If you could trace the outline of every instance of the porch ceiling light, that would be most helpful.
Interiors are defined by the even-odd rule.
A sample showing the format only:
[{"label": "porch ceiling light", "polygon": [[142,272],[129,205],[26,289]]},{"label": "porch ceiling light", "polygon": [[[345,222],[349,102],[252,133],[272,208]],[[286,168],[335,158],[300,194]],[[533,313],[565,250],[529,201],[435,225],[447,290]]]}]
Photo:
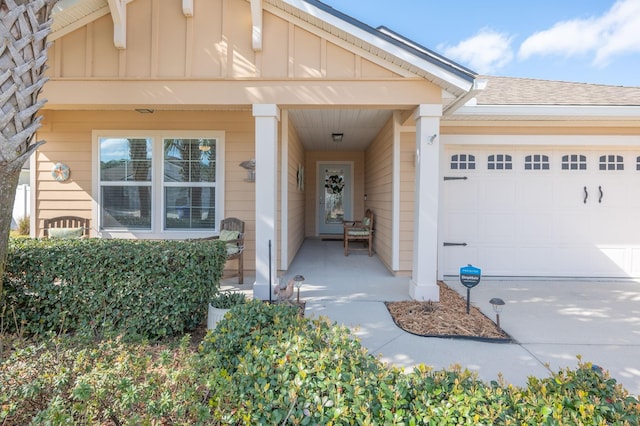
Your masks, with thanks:
[{"label": "porch ceiling light", "polygon": [[333,142],[338,143],[342,142],[344,135],[343,133],[332,133],[331,136]]}]

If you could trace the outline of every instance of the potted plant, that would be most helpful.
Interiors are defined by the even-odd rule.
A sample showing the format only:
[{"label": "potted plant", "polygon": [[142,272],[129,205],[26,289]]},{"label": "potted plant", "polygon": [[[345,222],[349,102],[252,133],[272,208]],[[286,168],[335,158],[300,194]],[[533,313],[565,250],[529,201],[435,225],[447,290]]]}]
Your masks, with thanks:
[{"label": "potted plant", "polygon": [[215,329],[218,322],[222,320],[227,312],[234,306],[246,303],[246,297],[244,293],[233,291],[222,291],[217,293],[210,299],[208,310],[208,318],[207,325],[208,329]]}]

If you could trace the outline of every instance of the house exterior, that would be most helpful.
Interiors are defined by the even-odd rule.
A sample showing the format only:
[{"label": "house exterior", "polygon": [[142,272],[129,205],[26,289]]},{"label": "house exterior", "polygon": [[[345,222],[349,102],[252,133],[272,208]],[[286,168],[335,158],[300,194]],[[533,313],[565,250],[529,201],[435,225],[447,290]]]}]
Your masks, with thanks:
[{"label": "house exterior", "polygon": [[[91,218],[93,236],[109,238],[179,239],[215,235],[221,218],[235,216],[247,222],[245,269],[256,270],[255,296],[268,299],[270,270],[287,270],[305,238],[342,233],[342,219],[360,219],[368,208],[375,213],[374,252],[393,274],[408,276],[411,297],[421,300],[438,300],[437,279],[457,275],[460,267],[471,263],[482,268],[484,276],[623,279],[640,278],[640,228],[633,222],[640,212],[640,88],[632,88],[481,76],[383,27],[374,29],[315,0],[69,0],[55,13],[49,58],[49,80],[44,89],[43,125],[36,136],[47,141],[32,158],[32,235],[42,236],[44,218],[72,214]],[[59,162],[69,167],[69,179],[57,181],[50,171]],[[239,166],[255,161],[255,172]]]}]

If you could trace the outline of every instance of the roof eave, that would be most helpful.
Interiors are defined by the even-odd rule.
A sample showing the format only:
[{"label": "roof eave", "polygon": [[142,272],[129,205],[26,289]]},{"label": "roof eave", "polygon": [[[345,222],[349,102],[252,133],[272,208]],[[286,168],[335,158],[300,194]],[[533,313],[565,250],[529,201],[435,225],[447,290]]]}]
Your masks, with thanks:
[{"label": "roof eave", "polygon": [[640,119],[640,106],[589,105],[477,105],[473,106],[464,106],[459,108],[453,115],[457,117],[493,117],[497,118],[514,117],[520,118],[529,116],[546,117],[552,118],[557,117],[602,118],[610,119],[614,118],[625,119]]},{"label": "roof eave", "polygon": [[276,7],[278,1],[300,10],[315,18],[325,22],[337,30],[351,35],[376,48],[384,51],[396,57],[410,66],[422,71],[425,74],[421,76],[457,96],[464,94],[473,88],[474,81],[477,75],[471,71],[450,61],[440,60],[436,54],[429,55],[425,49],[414,43],[408,44],[399,38],[373,28],[344,14],[317,0],[267,0]]}]

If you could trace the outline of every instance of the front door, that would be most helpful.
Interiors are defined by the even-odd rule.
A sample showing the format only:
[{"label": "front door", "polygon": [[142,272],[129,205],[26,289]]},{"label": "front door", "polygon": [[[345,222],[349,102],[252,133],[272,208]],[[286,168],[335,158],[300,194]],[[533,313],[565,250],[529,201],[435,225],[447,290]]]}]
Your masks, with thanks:
[{"label": "front door", "polygon": [[318,174],[319,212],[318,210],[319,223],[318,230],[320,234],[342,234],[343,230],[343,218],[352,218],[352,181],[351,164],[345,163],[319,163]]}]

